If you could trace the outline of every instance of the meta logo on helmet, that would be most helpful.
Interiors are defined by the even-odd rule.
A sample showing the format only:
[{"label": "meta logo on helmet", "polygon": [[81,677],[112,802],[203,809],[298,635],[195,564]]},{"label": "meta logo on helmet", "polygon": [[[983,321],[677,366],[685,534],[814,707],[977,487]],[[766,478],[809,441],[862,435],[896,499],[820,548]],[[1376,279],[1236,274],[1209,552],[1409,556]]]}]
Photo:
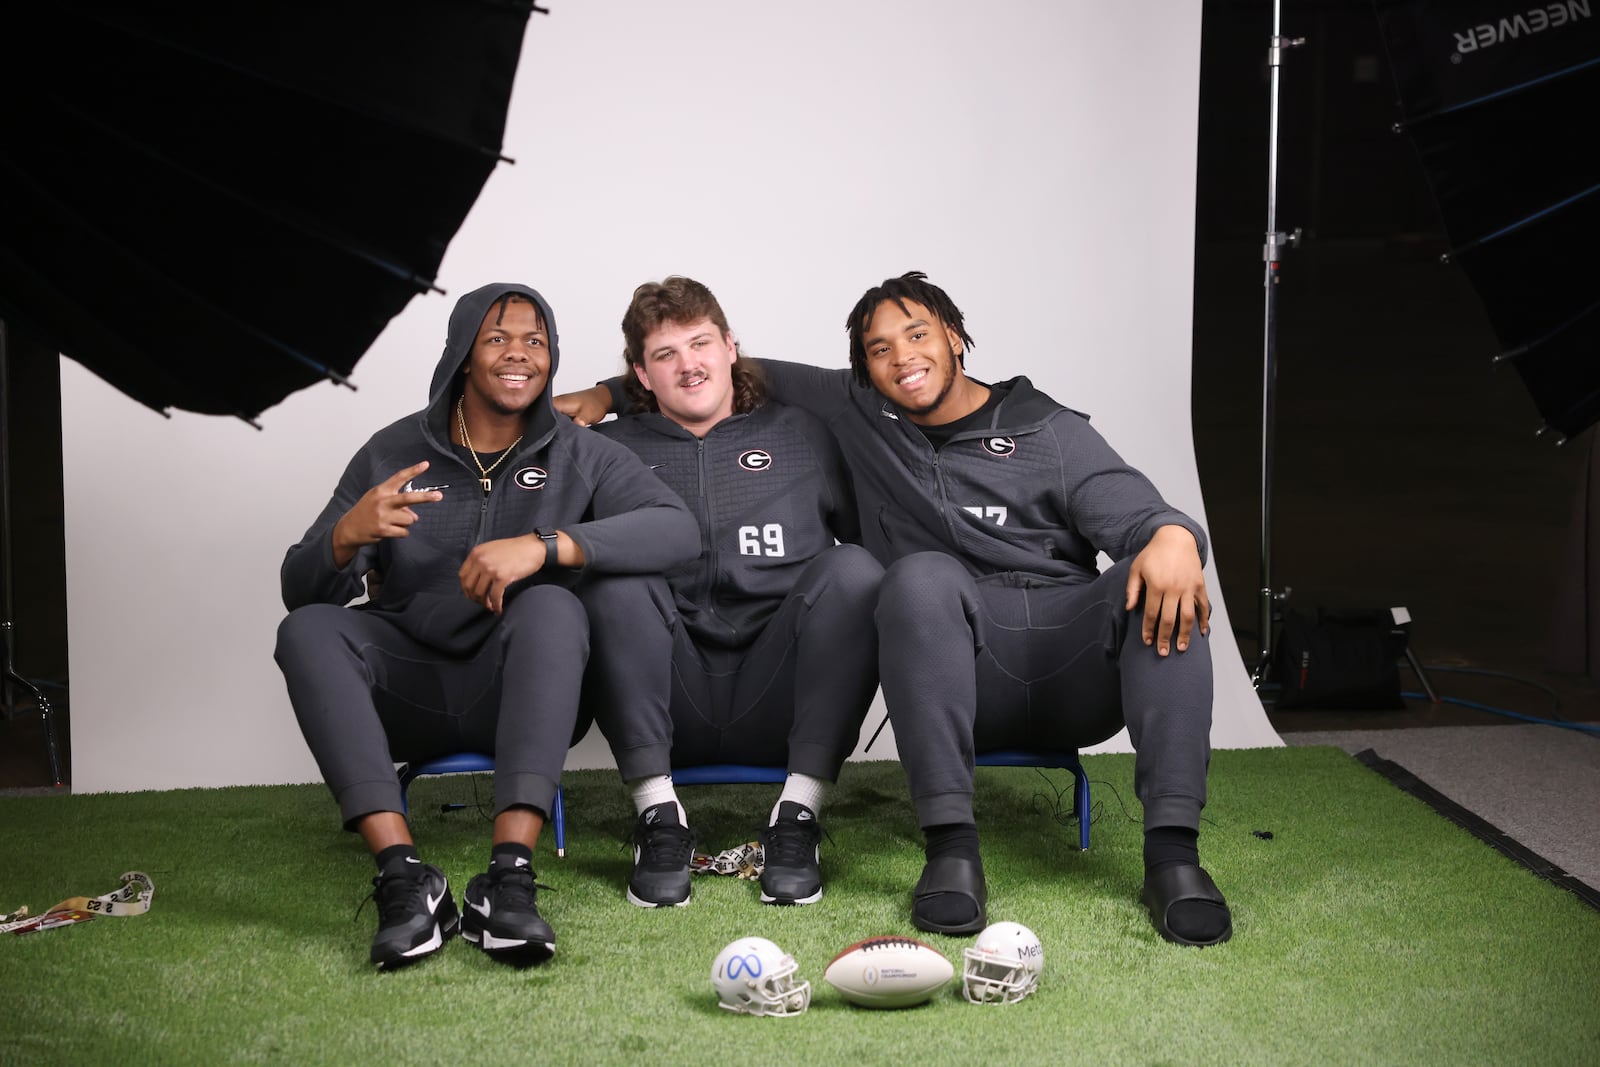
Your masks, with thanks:
[{"label": "meta logo on helmet", "polygon": [[534,490],[542,489],[548,481],[548,472],[538,467],[527,467],[517,471],[514,476],[515,483],[523,489]]},{"label": "meta logo on helmet", "polygon": [[994,455],[1003,457],[1012,454],[1017,449],[1014,440],[1009,437],[1002,436],[998,437],[985,438],[982,443],[985,450]]},{"label": "meta logo on helmet", "polygon": [[773,462],[772,456],[766,450],[754,449],[742,453],[738,458],[738,464],[746,470],[759,472],[769,468]]},{"label": "meta logo on helmet", "polygon": [[735,955],[728,960],[726,971],[728,978],[736,980],[742,977],[757,978],[761,976],[763,972],[762,962],[759,956],[753,953],[749,953],[742,956]]}]

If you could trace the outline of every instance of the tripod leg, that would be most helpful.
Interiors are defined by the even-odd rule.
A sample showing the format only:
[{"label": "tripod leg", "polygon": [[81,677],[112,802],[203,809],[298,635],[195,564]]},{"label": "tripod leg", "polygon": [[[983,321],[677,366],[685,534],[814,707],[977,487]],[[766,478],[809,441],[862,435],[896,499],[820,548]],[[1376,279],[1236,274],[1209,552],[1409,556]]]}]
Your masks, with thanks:
[{"label": "tripod leg", "polygon": [[39,709],[42,715],[52,783],[59,788],[63,784],[56,739],[54,729],[53,710],[46,699],[41,695],[39,699]]},{"label": "tripod leg", "polygon": [[31,695],[35,703],[36,709],[42,716],[52,781],[55,786],[61,786],[63,782],[60,769],[58,751],[54,732],[53,711],[48,700],[38,688],[7,665],[4,669],[4,680],[9,686],[13,686]]},{"label": "tripod leg", "polygon": [[1430,702],[1436,705],[1440,703],[1440,699],[1431,684],[1422,666],[1409,646],[1405,650],[1405,657],[1412,670],[1421,684]]}]

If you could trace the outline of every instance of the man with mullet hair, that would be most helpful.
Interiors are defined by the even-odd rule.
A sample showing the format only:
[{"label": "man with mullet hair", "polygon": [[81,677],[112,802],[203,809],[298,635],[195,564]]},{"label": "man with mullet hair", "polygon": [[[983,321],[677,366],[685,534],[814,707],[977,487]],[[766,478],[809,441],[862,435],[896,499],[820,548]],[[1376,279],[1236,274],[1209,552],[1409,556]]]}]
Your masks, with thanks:
[{"label": "man with mullet hair", "polygon": [[[925,845],[925,866],[912,894],[912,923],[924,931],[965,937],[985,927],[987,893],[972,802],[975,754],[1002,749],[1074,749],[1104,741],[1126,726],[1136,750],[1135,788],[1145,810],[1143,901],[1160,936],[1183,945],[1215,945],[1231,936],[1231,917],[1224,898],[1198,860],[1198,831],[1208,765],[1212,696],[1208,601],[1202,571],[1205,536],[1198,523],[1166,504],[1148,480],[1122,460],[1080,414],[1060,405],[1021,377],[989,384],[967,376],[963,360],[972,343],[960,309],[919,271],[871,287],[847,316],[851,369],[834,370],[762,360],[774,397],[816,413],[838,437],[854,478],[866,546],[887,567],[876,611],[882,687]],[[615,400],[607,384],[559,400],[562,409],[592,420]],[[1102,550],[1116,562],[1102,574],[1096,564]]]},{"label": "man with mullet hair", "polygon": [[811,904],[822,896],[819,817],[826,792],[854,747],[877,684],[875,631],[870,618],[883,568],[855,542],[860,537],[852,492],[835,442],[815,417],[768,400],[761,376],[740,354],[722,309],[708,287],[690,278],[673,277],[639,286],[622,321],[633,413],[596,429],[634,452],[689,505],[700,522],[699,558],[667,572],[653,604],[611,601],[608,614],[593,611],[592,653],[585,705],[592,708],[636,804],[635,862],[626,897],[644,908],[688,904],[694,838],[673,784],[671,768],[719,763],[785,767],[788,776],[760,834],[764,853],[760,899],[767,904]]},{"label": "man with mullet hair", "polygon": [[[458,930],[488,954],[512,962],[539,962],[554,953],[555,933],[538,912],[531,854],[552,807],[576,720],[588,645],[587,602],[599,602],[693,556],[698,543],[694,520],[682,503],[627,450],[557,417],[549,390],[560,358],[555,320],[542,295],[526,286],[499,282],[466,294],[454,308],[426,407],[377,432],[350,461],[328,504],[282,563],[282,594],[290,613],[280,626],[276,653],[297,719],[348,830],[358,831],[378,866],[373,893],[380,915],[369,958],[382,969],[399,968],[435,952]],[[443,870],[421,861],[408,827],[395,761],[421,761],[462,751],[490,752],[495,758],[493,835],[488,869],[470,879],[459,911]],[[348,608],[371,575],[367,602]]]}]

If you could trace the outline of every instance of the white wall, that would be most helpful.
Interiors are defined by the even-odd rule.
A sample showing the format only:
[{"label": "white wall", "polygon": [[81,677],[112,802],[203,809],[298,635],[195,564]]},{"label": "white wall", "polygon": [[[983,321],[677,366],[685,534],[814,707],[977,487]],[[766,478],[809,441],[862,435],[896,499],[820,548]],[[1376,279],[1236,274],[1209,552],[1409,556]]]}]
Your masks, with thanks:
[{"label": "white wall", "polygon": [[[621,313],[639,281],[685,272],[715,289],[748,353],[844,366],[844,315],[867,286],[909,269],[924,269],[961,304],[977,346],[967,365],[981,379],[1024,373],[1063,402],[1093,414],[1098,428],[1178,506],[1204,520],[1188,426],[1199,0],[1149,4],[833,0],[785,7],[726,0],[568,2],[530,23],[504,150],[518,165],[497,170],[446,258],[439,281],[453,296],[415,299],[355,369],[360,393],[319,385],[267,412],[261,434],[234,420],[151,414],[67,360],[62,375],[75,790],[95,791],[317,780],[270,655],[282,610],[276,573],[283,554],[321,507],[349,456],[376,427],[422,405],[453,297],[489,280],[525,280],[552,300],[564,344],[560,385],[573,389],[618,367]],[[1239,662],[1213,570],[1217,747],[1277,744]],[[606,764],[595,734],[568,766]],[[250,374],[218,351],[217,374]]]}]

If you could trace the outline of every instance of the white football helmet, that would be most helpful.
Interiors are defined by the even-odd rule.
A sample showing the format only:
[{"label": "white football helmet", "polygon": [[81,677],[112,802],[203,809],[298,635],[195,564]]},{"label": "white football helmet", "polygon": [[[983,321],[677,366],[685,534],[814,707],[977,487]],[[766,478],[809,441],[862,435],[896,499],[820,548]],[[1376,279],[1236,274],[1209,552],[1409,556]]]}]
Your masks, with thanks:
[{"label": "white football helmet", "polygon": [[810,1002],[811,990],[809,981],[794,981],[798,966],[795,960],[771,941],[760,937],[746,937],[732,942],[718,954],[711,968],[711,981],[718,994],[720,1007],[731,1011],[755,1015],[792,1016],[805,1012]]},{"label": "white football helmet", "polygon": [[990,925],[980,933],[974,945],[964,951],[963,996],[971,1003],[1012,1003],[1021,1000],[1036,989],[1044,961],[1041,941],[1031,930],[1015,922],[998,922]]}]

